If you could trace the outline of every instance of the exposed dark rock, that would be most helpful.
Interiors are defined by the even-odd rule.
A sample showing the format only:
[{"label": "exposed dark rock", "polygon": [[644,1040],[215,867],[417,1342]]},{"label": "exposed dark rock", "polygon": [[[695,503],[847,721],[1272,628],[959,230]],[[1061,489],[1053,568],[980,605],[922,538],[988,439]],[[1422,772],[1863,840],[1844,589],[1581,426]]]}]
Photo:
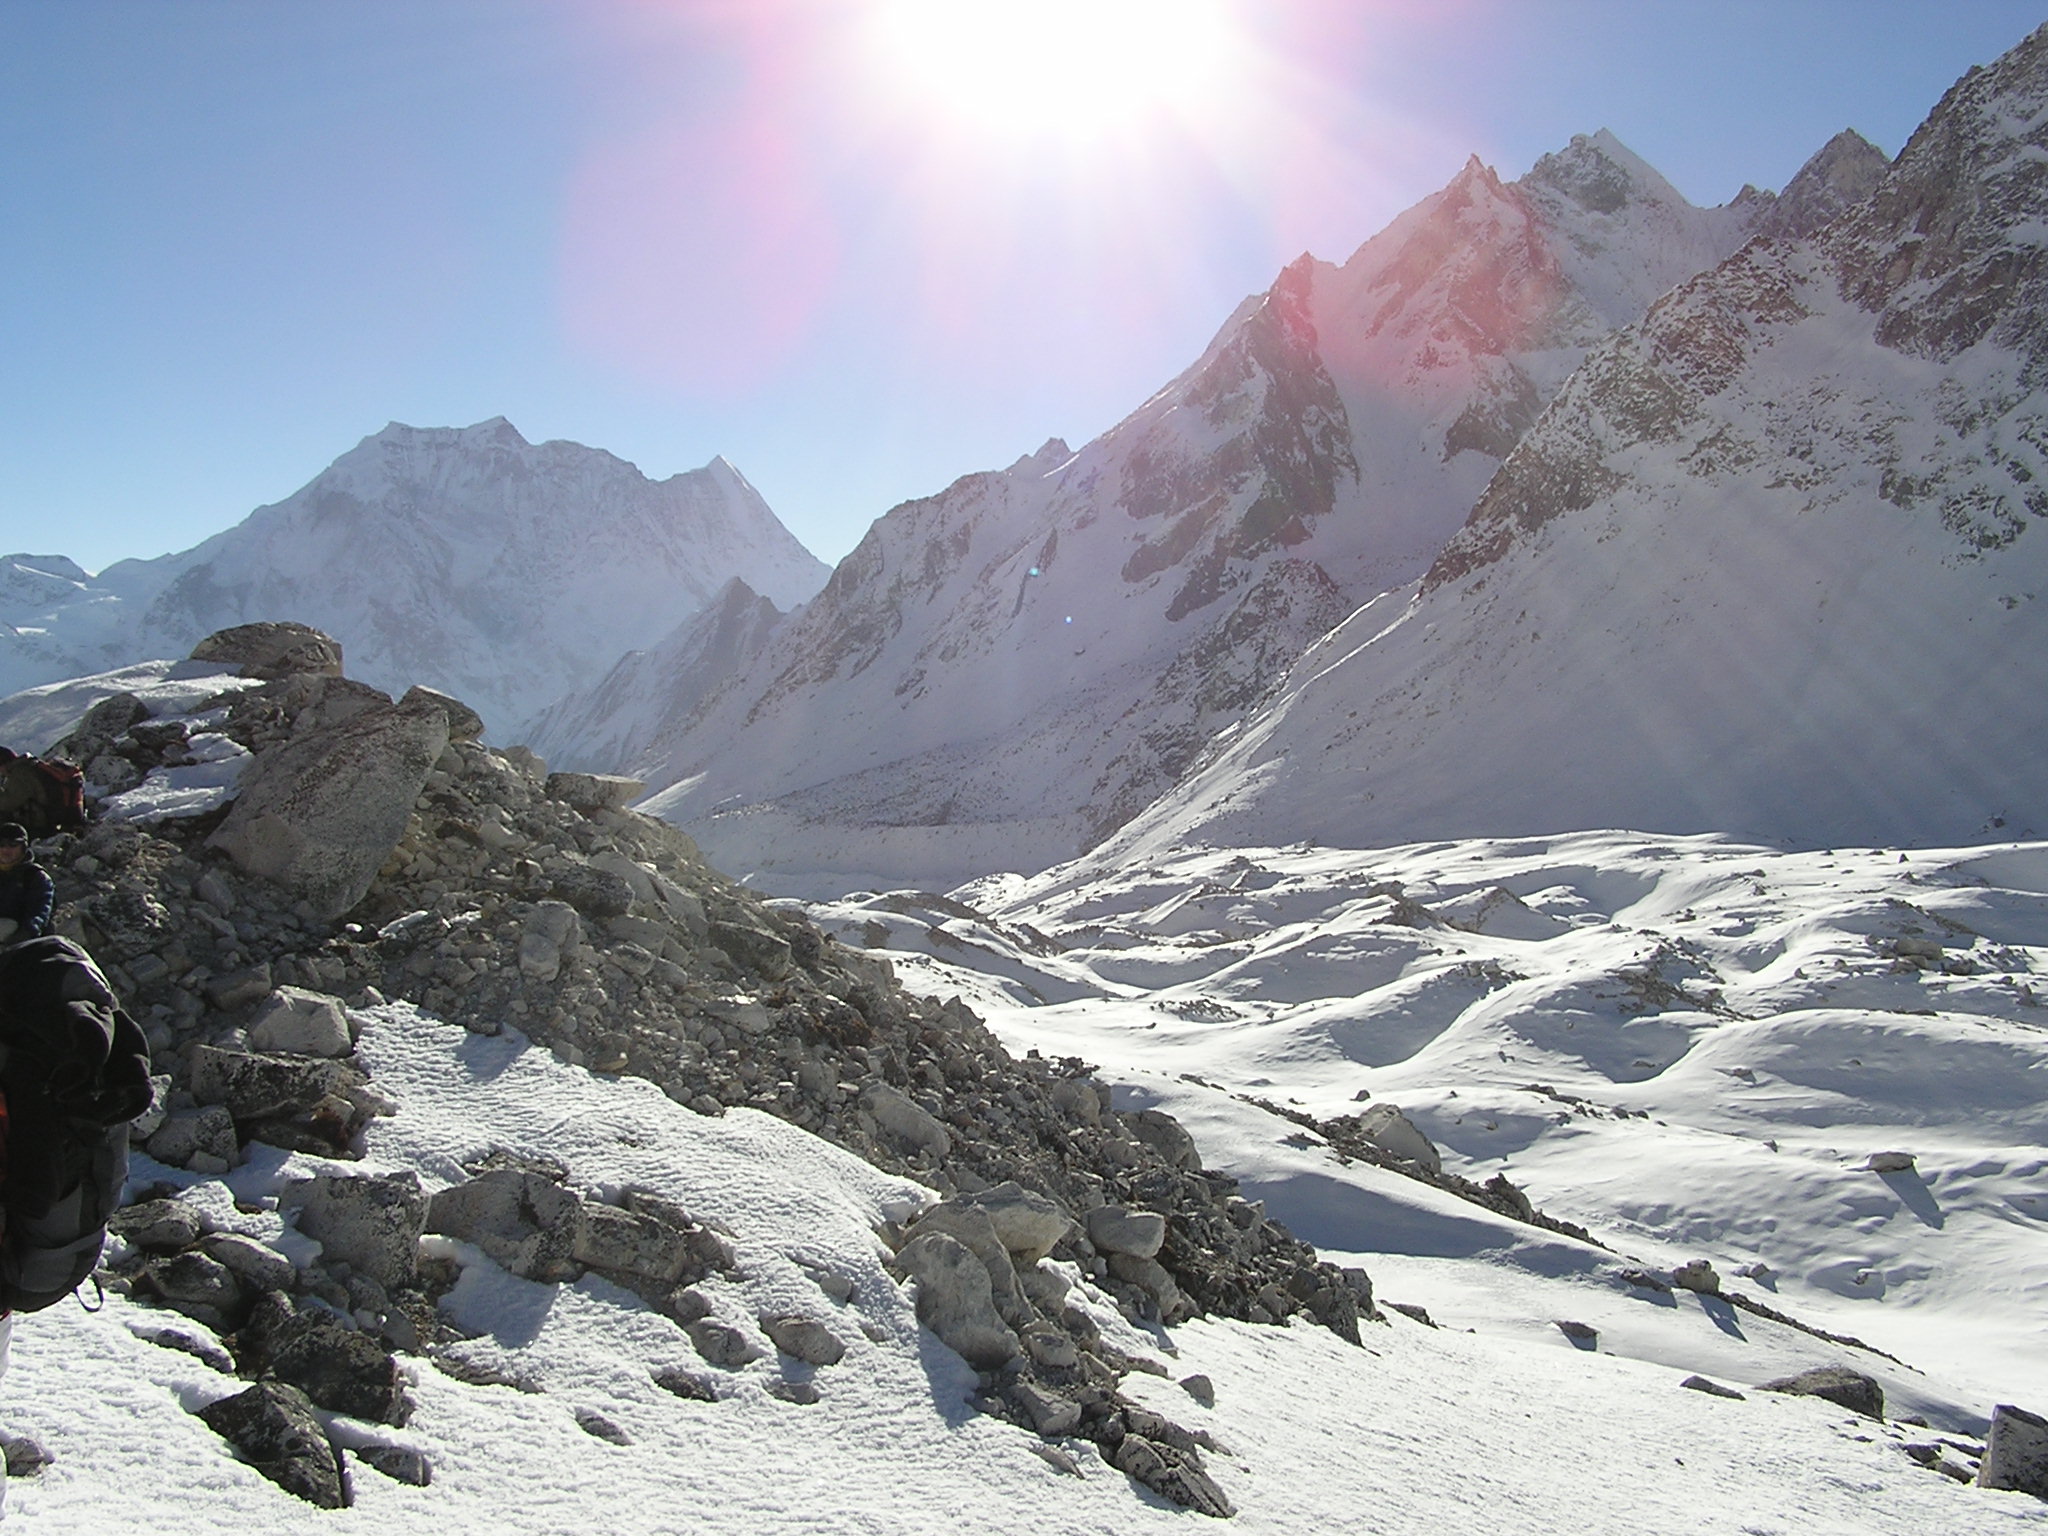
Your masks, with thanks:
[{"label": "exposed dark rock", "polygon": [[267,1478],[301,1498],[323,1508],[340,1508],[348,1505],[347,1487],[340,1463],[305,1394],[296,1387],[275,1381],[261,1383],[198,1410],[198,1416],[232,1445],[240,1455]]},{"label": "exposed dark rock", "polygon": [[1815,1396],[1871,1418],[1883,1419],[1884,1395],[1881,1385],[1868,1375],[1843,1366],[1822,1366],[1760,1384],[1760,1390],[1794,1395]]}]

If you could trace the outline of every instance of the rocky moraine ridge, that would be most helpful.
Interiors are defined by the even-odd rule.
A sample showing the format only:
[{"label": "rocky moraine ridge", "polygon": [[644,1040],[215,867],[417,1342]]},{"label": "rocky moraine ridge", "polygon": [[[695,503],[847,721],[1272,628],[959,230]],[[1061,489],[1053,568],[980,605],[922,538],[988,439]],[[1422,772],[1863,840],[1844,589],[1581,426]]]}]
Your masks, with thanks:
[{"label": "rocky moraine ridge", "polygon": [[[1200,1437],[1121,1396],[1118,1379],[1143,1363],[1109,1346],[1046,1258],[1072,1262],[1136,1321],[1167,1324],[1205,1313],[1273,1324],[1301,1314],[1353,1341],[1374,1310],[1367,1276],[1329,1265],[1200,1162],[1185,1130],[1157,1110],[1120,1114],[1082,1061],[1010,1057],[966,1006],[905,993],[886,960],[846,947],[714,872],[681,831],[626,809],[631,780],[549,772],[530,752],[486,748],[473,711],[424,688],[397,700],[344,677],[334,642],[300,626],[257,624],[209,638],[194,654],[242,677],[190,715],[158,717],[133,693],[103,698],[57,749],[83,763],[102,800],[234,749],[251,753],[228,804],[147,823],[109,819],[42,845],[59,890],[59,928],[92,950],[152,1039],[160,1094],[137,1139],[153,1158],[199,1173],[224,1173],[260,1144],[348,1160],[385,1106],[354,1049],[351,1009],[403,999],[484,1035],[514,1027],[572,1064],[645,1078],[701,1114],[745,1105],[794,1123],[942,1197],[883,1237],[925,1323],[981,1372],[979,1406],[1057,1440],[1081,1436],[1144,1485],[1214,1515],[1231,1507],[1203,1470]],[[628,1288],[688,1332],[710,1371],[662,1383],[687,1396],[717,1397],[719,1369],[754,1359],[759,1346],[717,1318],[694,1282],[732,1264],[735,1240],[648,1192],[597,1197],[564,1165],[503,1148],[471,1166],[468,1180],[431,1192],[414,1176],[328,1174],[288,1190],[283,1214],[322,1248],[310,1266],[208,1223],[170,1188],[147,1190],[116,1220],[107,1283],[202,1321],[230,1346],[214,1363],[257,1382],[206,1416],[277,1480],[319,1502],[342,1502],[347,1484],[314,1409],[401,1425],[411,1410],[399,1355],[422,1355],[453,1375],[484,1373],[435,1302],[456,1277],[423,1233],[463,1239],[524,1278],[561,1281],[591,1270]],[[845,1346],[819,1317],[759,1319],[782,1354],[828,1366]],[[415,1452],[367,1447],[362,1459],[395,1476],[430,1476]],[[839,1300],[845,1279],[820,1273],[821,1291]]]}]

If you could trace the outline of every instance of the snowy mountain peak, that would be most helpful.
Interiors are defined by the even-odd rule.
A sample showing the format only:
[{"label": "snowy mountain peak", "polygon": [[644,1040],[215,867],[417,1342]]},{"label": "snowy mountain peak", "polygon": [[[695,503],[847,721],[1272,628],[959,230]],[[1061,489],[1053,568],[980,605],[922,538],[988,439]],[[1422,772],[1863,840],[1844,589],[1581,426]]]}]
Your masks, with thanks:
[{"label": "snowy mountain peak", "polygon": [[1986,339],[2015,348],[2039,363],[2048,360],[2048,249],[2041,232],[2048,223],[2048,25],[1988,67],[1972,71],[1951,89],[1909,141],[1866,205],[1829,231],[1829,252],[1843,267],[1844,291],[1863,308],[1880,314],[1878,339],[1902,351],[1946,360]]},{"label": "snowy mountain peak", "polygon": [[1587,213],[1614,214],[1632,202],[1650,202],[1690,207],[1683,195],[1609,130],[1604,128],[1592,135],[1575,135],[1566,148],[1541,157],[1521,183],[1538,196],[1547,189],[1563,195]]},{"label": "snowy mountain peak", "polygon": [[1758,233],[1781,238],[1799,238],[1816,232],[1846,210],[1865,201],[1877,187],[1891,163],[1882,150],[1851,128],[1842,130],[1804,164],[1759,220]]}]

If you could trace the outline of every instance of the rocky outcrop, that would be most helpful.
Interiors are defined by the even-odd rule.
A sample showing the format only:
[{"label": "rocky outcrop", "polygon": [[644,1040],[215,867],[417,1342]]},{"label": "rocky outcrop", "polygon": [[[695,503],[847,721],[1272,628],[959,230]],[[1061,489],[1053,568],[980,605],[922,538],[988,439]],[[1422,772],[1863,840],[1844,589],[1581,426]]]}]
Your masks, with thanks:
[{"label": "rocky outcrop", "polygon": [[[1041,1433],[1091,1437],[1117,1465],[1164,1495],[1217,1511],[1193,1439],[1119,1396],[1116,1383],[1131,1366],[1068,1299],[1070,1264],[1138,1321],[1166,1324],[1207,1311],[1269,1323],[1304,1314],[1354,1340],[1371,1295],[1204,1168],[1184,1130],[1156,1111],[1119,1114],[1081,1062],[1010,1057],[966,1006],[904,993],[886,961],[845,947],[711,871],[679,831],[623,808],[621,781],[549,774],[536,758],[442,735],[446,704],[364,701],[335,678],[290,676],[211,702],[223,732],[256,757],[241,794],[293,779],[309,784],[322,753],[371,738],[396,716],[433,724],[408,750],[420,786],[364,888],[339,917],[230,855],[220,834],[245,808],[149,826],[106,822],[48,845],[64,929],[98,953],[156,1049],[162,1117],[148,1132],[150,1154],[198,1172],[226,1172],[255,1140],[348,1159],[383,1102],[356,1058],[344,999],[407,999],[482,1034],[515,1026],[568,1062],[644,1077],[701,1114],[743,1105],[786,1119],[940,1193],[940,1202],[889,1237],[933,1332],[983,1370],[982,1406]],[[321,1406],[396,1423],[409,1411],[388,1367],[392,1352],[427,1351],[448,1371],[497,1380],[448,1336],[433,1299],[456,1278],[440,1239],[460,1238],[515,1275],[555,1283],[594,1273],[641,1295],[719,1369],[739,1368],[772,1349],[805,1371],[828,1368],[847,1342],[829,1322],[800,1312],[724,1318],[696,1283],[733,1265],[730,1242],[647,1191],[585,1191],[565,1167],[498,1152],[431,1194],[412,1177],[326,1172],[289,1190],[281,1211],[320,1251],[305,1264],[157,1197],[126,1217],[111,1282],[232,1336],[239,1370],[295,1382]],[[190,725],[126,712],[102,748],[144,775]],[[806,1378],[780,1382],[793,1401],[816,1396]],[[844,1300],[849,1283],[821,1273],[821,1289]],[[395,775],[377,776],[390,815]]]},{"label": "rocky outcrop", "polygon": [[409,703],[370,709],[339,725],[305,735],[261,757],[245,775],[234,807],[211,841],[246,872],[266,876],[309,905],[317,918],[331,920],[348,912],[363,898],[406,826],[426,778],[450,741],[447,711],[430,696],[416,696]]}]

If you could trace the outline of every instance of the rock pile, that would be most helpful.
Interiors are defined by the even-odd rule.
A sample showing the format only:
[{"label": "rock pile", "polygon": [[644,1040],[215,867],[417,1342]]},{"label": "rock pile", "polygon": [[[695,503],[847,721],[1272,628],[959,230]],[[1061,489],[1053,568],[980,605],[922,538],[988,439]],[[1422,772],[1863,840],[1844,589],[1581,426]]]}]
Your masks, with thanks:
[{"label": "rock pile", "polygon": [[[200,1172],[225,1171],[251,1141],[348,1158],[383,1104],[352,1052],[343,1000],[406,999],[482,1034],[513,1026],[573,1064],[643,1077],[705,1115],[743,1104],[786,1119],[947,1197],[894,1239],[926,1320],[984,1373],[985,1405],[1049,1435],[1084,1433],[1138,1480],[1197,1508],[1227,1512],[1187,1434],[1115,1395],[1121,1370],[1039,1260],[1074,1263],[1137,1320],[1169,1323],[1205,1312],[1270,1323],[1302,1313],[1352,1340],[1373,1303],[1363,1272],[1339,1272],[1201,1164],[1185,1131],[1158,1111],[1119,1115],[1081,1061],[1010,1057],[966,1006],[906,994],[883,959],[846,947],[710,870],[682,832],[624,808],[640,788],[628,779],[550,772],[528,751],[485,747],[472,711],[421,688],[397,701],[340,675],[338,652],[302,627],[252,626],[201,647],[245,667],[246,679],[187,717],[157,718],[132,694],[100,702],[59,749],[86,764],[96,798],[232,751],[252,754],[231,804],[146,825],[104,821],[44,846],[60,895],[60,928],[92,949],[149,1034],[163,1080],[144,1144],[161,1161]],[[132,1288],[230,1330],[241,1369],[322,1399],[295,1364],[353,1327],[404,1351],[435,1346],[434,1283],[414,1257],[422,1232],[462,1237],[514,1272],[544,1278],[596,1268],[679,1320],[710,1360],[732,1352],[691,1299],[690,1280],[730,1260],[715,1236],[645,1194],[608,1204],[577,1197],[563,1170],[501,1159],[440,1194],[324,1179],[297,1204],[298,1225],[323,1241],[325,1270],[290,1280],[223,1234],[192,1230],[155,1200],[124,1216]],[[800,1317],[769,1329],[779,1348],[802,1360],[832,1353]],[[383,1367],[357,1349],[349,1380],[382,1392]],[[403,1422],[398,1388],[371,1417]]]}]

